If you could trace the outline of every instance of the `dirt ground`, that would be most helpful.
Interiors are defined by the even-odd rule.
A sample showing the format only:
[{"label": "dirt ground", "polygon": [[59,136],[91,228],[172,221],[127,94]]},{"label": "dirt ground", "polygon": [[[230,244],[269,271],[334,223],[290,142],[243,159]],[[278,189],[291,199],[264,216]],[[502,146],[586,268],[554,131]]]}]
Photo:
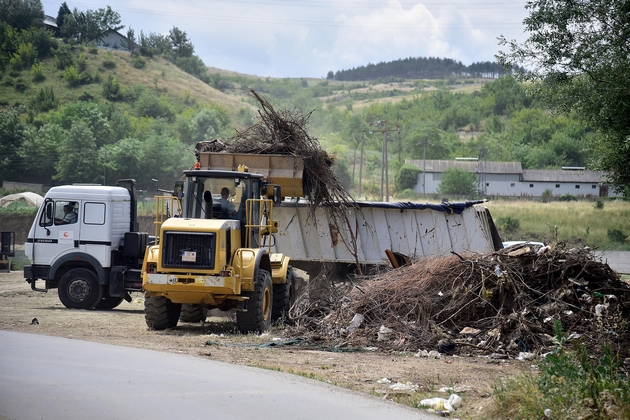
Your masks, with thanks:
[{"label": "dirt ground", "polygon": [[[244,336],[235,332],[235,327],[229,318],[212,317],[204,324],[180,323],[175,329],[164,331],[148,331],[143,314],[143,294],[134,293],[132,302],[124,302],[118,308],[108,311],[67,309],[60,303],[56,289],[45,293],[32,291],[24,280],[22,271],[0,273],[0,329],[62,337],[190,355],[224,362],[258,367],[291,373],[404,403],[431,397],[448,398],[449,394],[438,391],[444,387],[454,387],[463,399],[462,407],[451,417],[463,418],[486,418],[491,401],[492,384],[501,377],[510,376],[530,368],[531,363],[471,356],[467,357],[444,356],[438,359],[415,357],[413,353],[398,353],[375,350],[342,353],[315,349],[307,344],[282,345],[282,326],[276,326],[266,334]],[[418,390],[397,392],[388,387],[398,382],[410,385]],[[385,377],[392,383],[382,383]]]}]

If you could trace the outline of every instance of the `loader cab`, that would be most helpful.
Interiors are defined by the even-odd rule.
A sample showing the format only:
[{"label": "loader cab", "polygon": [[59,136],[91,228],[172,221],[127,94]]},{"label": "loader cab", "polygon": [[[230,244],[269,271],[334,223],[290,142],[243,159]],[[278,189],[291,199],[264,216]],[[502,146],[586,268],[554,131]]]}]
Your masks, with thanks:
[{"label": "loader cab", "polygon": [[245,209],[247,200],[260,198],[262,183],[262,175],[245,172],[196,170],[184,171],[185,178],[182,203],[182,217],[202,219],[231,219],[240,221],[241,225],[245,225]]}]

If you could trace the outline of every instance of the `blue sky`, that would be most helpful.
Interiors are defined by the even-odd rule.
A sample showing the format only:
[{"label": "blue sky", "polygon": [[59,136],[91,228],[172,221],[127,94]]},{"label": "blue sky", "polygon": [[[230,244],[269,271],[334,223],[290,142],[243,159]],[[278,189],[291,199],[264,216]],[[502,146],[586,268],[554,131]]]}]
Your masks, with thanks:
[{"label": "blue sky", "polygon": [[[527,14],[524,0],[429,0],[422,2],[410,0],[208,0],[112,0],[105,2],[86,0],[75,2],[69,0],[68,7],[82,10],[103,8],[109,5],[120,14],[125,28],[132,27],[138,35],[142,31],[166,34],[174,26],[186,32],[195,46],[195,53],[209,66],[264,77],[325,77],[328,72],[409,57],[438,57],[455,59],[467,64],[477,61],[493,61],[498,50],[497,37],[504,34],[508,39],[526,40],[522,23]],[[46,14],[56,17],[61,1],[42,1]]]}]

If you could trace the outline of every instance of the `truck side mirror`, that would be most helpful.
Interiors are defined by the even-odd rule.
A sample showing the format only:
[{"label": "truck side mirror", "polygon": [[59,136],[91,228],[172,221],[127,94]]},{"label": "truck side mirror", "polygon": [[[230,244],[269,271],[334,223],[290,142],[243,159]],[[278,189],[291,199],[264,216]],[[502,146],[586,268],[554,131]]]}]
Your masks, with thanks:
[{"label": "truck side mirror", "polygon": [[282,202],[282,198],[281,187],[280,185],[274,185],[273,190],[273,200],[274,204],[279,204]]},{"label": "truck side mirror", "polygon": [[45,203],[44,213],[43,211],[42,214],[40,221],[40,226],[52,226],[53,224],[53,219],[54,215],[53,210],[53,201],[49,201]]}]

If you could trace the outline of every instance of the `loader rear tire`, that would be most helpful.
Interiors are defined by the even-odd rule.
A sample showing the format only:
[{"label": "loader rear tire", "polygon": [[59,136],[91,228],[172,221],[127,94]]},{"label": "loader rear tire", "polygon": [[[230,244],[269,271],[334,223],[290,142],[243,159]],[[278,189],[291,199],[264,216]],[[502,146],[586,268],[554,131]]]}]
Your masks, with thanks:
[{"label": "loader rear tire", "polygon": [[171,300],[161,296],[145,296],[145,320],[149,329],[156,330],[163,330],[169,328],[173,328],[177,326],[178,321],[182,308],[182,304],[174,304]]},{"label": "loader rear tire", "polygon": [[287,271],[286,282],[282,284],[273,284],[273,300],[272,321],[279,319],[288,312],[294,299],[295,293],[294,276],[294,272],[291,266],[289,266]]},{"label": "loader rear tire", "polygon": [[238,311],[236,319],[237,323],[237,327],[241,333],[257,332],[261,333],[265,331],[270,327],[272,318],[273,294],[273,289],[270,272],[259,268],[257,278],[254,285],[254,291],[248,292],[243,292],[244,296],[249,298],[246,303],[246,311]]},{"label": "loader rear tire", "polygon": [[208,315],[208,309],[198,305],[186,304],[182,304],[181,312],[179,318],[180,321],[183,322],[197,323],[205,321]]},{"label": "loader rear tire", "polygon": [[82,268],[76,268],[67,272],[61,277],[58,287],[58,293],[61,303],[68,308],[77,309],[89,309],[94,307],[101,300],[102,294],[102,289],[94,272],[90,270]]}]

